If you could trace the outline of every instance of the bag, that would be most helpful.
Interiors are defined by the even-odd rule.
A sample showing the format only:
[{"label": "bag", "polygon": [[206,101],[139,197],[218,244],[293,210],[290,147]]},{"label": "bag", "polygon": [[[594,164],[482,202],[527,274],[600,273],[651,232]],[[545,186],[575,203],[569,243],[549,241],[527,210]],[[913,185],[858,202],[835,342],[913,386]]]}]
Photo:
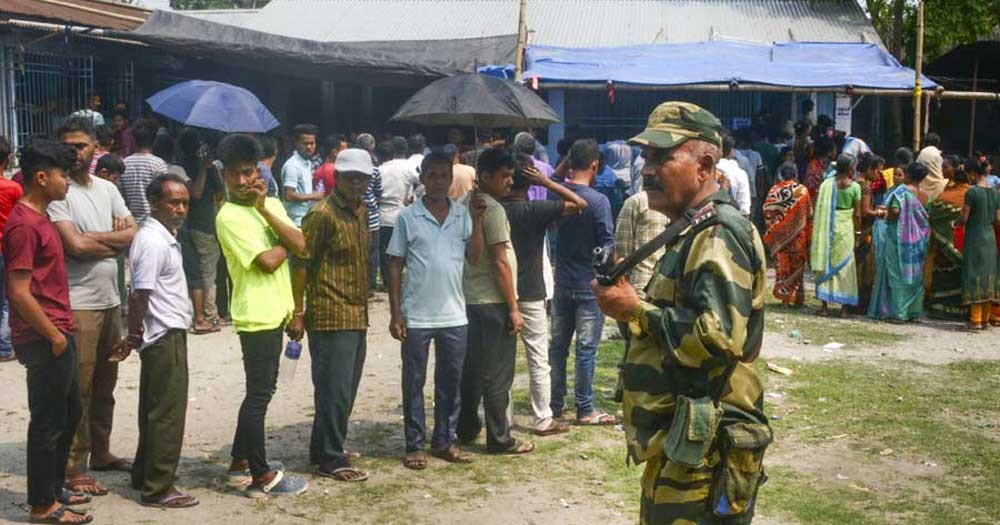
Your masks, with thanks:
[{"label": "bag", "polygon": [[954,227],[953,234],[953,244],[958,252],[964,252],[965,242],[965,229],[964,225],[958,225]]},{"label": "bag", "polygon": [[674,463],[693,468],[701,467],[715,438],[718,428],[723,416],[723,409],[707,396],[695,399],[682,395],[678,395],[673,420],[666,438],[664,446],[667,458]]},{"label": "bag", "polygon": [[762,423],[739,422],[728,425],[721,429],[719,437],[720,460],[717,473],[713,478],[711,502],[713,514],[720,517],[735,517],[743,515],[753,510],[758,489],[767,479],[763,466],[763,457],[766,449],[773,439],[773,433],[769,426]]}]

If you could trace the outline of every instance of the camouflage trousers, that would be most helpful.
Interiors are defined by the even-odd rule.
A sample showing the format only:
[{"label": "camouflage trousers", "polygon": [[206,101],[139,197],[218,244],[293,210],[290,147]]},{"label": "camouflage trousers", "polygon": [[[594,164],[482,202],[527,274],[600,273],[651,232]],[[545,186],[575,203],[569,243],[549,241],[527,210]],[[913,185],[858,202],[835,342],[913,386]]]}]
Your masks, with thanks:
[{"label": "camouflage trousers", "polygon": [[640,506],[640,525],[750,525],[754,509],[739,518],[722,518],[715,516],[711,510],[709,501],[715,467],[720,461],[719,451],[712,449],[702,467],[692,468],[671,462],[662,454],[649,459],[645,464],[645,468],[641,481],[642,492]]}]

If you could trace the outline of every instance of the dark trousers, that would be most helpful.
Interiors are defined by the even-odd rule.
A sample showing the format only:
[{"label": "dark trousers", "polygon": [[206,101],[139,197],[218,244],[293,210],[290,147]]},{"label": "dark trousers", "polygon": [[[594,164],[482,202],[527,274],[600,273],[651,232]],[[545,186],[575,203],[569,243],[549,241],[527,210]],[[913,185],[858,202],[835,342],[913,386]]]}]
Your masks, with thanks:
[{"label": "dark trousers", "polygon": [[14,351],[20,363],[26,367],[26,380],[30,418],[28,427],[27,446],[27,480],[28,503],[32,506],[51,505],[62,489],[70,447],[82,413],[82,407],[78,379],[77,358],[73,336],[66,335],[68,343],[66,351],[58,358],[53,356],[50,343],[45,340],[14,345]]},{"label": "dark trousers", "polygon": [[188,396],[188,374],[186,330],[172,329],[151,345],[140,351],[141,368],[140,373],[138,420],[139,438],[132,471],[132,487],[142,492],[142,501],[150,501],[160,498],[172,490],[175,474],[180,457],[183,442]]},{"label": "dark trousers", "polygon": [[348,434],[349,419],[356,397],[366,356],[366,331],[360,330],[346,331],[321,331],[309,330],[308,336],[311,359],[315,412],[310,444],[310,462],[327,468],[340,468],[348,465],[344,452],[344,443]]},{"label": "dark trousers", "polygon": [[381,248],[380,233],[380,229],[375,229],[369,231],[369,248],[368,267],[369,291],[375,291],[377,287],[377,282],[380,265],[381,256],[380,252]]},{"label": "dark trousers", "polygon": [[386,288],[388,288],[388,277],[389,257],[387,251],[394,229],[393,227],[381,226],[379,234],[379,262],[382,284]]},{"label": "dark trousers", "polygon": [[283,337],[283,326],[274,329],[254,332],[240,332],[239,336],[242,349],[245,375],[245,396],[240,408],[231,456],[239,460],[244,459],[248,461],[252,475],[258,477],[268,472],[266,450],[265,419],[269,403],[275,391]]},{"label": "dark trousers", "polygon": [[471,441],[478,435],[483,425],[478,413],[479,403],[483,401],[487,438],[487,449],[492,452],[501,452],[513,446],[515,442],[510,433],[510,390],[513,383],[516,353],[516,336],[509,332],[509,310],[506,304],[486,304],[482,305],[467,305],[468,329],[468,345],[461,382],[461,408],[457,428],[457,437],[464,441]]},{"label": "dark trousers", "polygon": [[462,372],[467,344],[467,325],[457,327],[424,329],[408,328],[406,338],[401,345],[402,369],[402,386],[405,436],[407,453],[423,449],[425,445],[425,410],[423,389],[425,385],[430,342],[435,341],[435,366],[434,429],[430,446],[437,450],[445,449],[456,440],[456,430],[460,408],[460,393]]}]

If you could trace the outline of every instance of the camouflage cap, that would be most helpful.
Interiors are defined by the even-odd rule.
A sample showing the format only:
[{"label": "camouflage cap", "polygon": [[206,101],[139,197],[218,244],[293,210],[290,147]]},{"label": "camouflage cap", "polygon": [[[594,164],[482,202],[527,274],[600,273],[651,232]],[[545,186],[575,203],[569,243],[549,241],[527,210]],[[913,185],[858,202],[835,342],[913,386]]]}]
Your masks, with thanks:
[{"label": "camouflage cap", "polygon": [[649,117],[646,129],[641,133],[630,139],[629,143],[644,146],[667,149],[675,147],[690,139],[704,140],[721,148],[723,128],[721,123],[712,113],[697,105],[690,103],[673,101],[663,103],[656,107]]}]

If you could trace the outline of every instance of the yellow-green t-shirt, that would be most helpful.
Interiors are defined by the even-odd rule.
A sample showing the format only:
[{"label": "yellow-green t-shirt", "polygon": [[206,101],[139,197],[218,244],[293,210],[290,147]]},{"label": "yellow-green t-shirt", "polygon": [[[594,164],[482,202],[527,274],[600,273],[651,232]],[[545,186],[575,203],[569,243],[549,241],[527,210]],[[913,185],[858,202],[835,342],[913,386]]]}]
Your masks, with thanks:
[{"label": "yellow-green t-shirt", "polygon": [[[252,332],[275,329],[290,319],[294,308],[288,261],[283,262],[276,271],[267,274],[253,262],[258,256],[280,243],[277,235],[262,216],[253,207],[226,202],[219,211],[216,217],[217,234],[233,285],[230,304],[230,313],[237,332]],[[283,222],[293,225],[280,201],[273,198],[266,198],[265,207]]]}]

